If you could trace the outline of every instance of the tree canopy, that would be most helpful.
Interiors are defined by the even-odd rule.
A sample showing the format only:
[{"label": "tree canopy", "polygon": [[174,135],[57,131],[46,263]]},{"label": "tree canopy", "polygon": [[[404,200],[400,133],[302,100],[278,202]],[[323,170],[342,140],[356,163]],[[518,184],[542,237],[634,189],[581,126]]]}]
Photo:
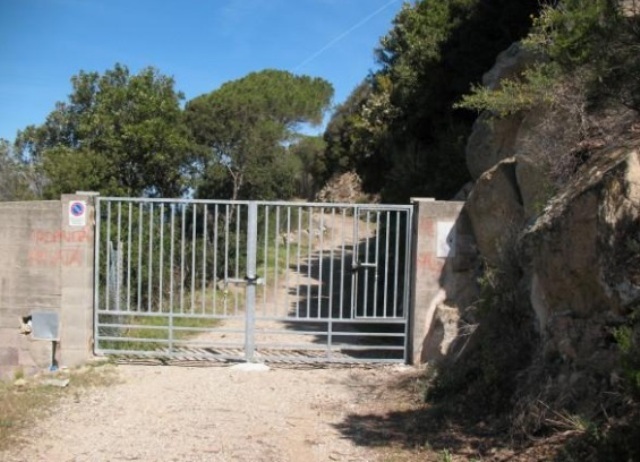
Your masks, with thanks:
[{"label": "tree canopy", "polygon": [[326,161],[326,144],[321,136],[312,136],[300,135],[293,143],[288,146],[288,151],[296,163],[296,168],[297,196],[312,199],[317,191],[322,187],[327,170]]},{"label": "tree canopy", "polygon": [[370,192],[378,192],[384,185],[390,166],[388,151],[389,145],[388,126],[394,115],[396,108],[389,103],[390,94],[389,79],[381,75],[375,75],[367,78],[357,86],[345,102],[336,108],[324,134],[324,138],[327,144],[325,164],[324,181],[328,180],[333,174],[349,170],[356,170],[364,180],[363,188]]},{"label": "tree canopy", "polygon": [[376,54],[382,68],[367,78],[367,82],[356,89],[346,105],[337,110],[325,135],[331,156],[343,159],[342,165],[355,165],[366,185],[382,191],[386,201],[404,201],[414,194],[449,199],[468,179],[464,158],[464,148],[475,114],[470,111],[453,109],[453,105],[475,84],[480,82],[483,74],[491,67],[497,54],[525,35],[531,24],[531,16],[539,7],[538,2],[527,0],[421,0],[404,5],[394,20],[392,29],[382,38]]},{"label": "tree canopy", "polygon": [[286,71],[264,70],[224,84],[219,89],[189,101],[185,107],[187,125],[199,147],[197,165],[201,177],[196,189],[200,196],[243,198],[287,198],[293,194],[294,182],[294,167],[285,147],[302,123],[319,124],[325,111],[329,106],[333,92],[332,85],[323,79],[294,75]]},{"label": "tree canopy", "polygon": [[19,200],[27,200],[36,197],[36,183],[31,166],[21,161],[16,155],[8,141],[0,138],[0,201]]},{"label": "tree canopy", "polygon": [[117,64],[102,75],[96,72],[81,72],[72,78],[73,91],[67,102],[59,102],[42,125],[28,127],[18,134],[16,145],[21,155],[30,160],[45,177],[44,196],[52,197],[77,190],[96,190],[104,195],[153,196],[178,196],[185,188],[185,175],[192,149],[188,134],[183,122],[180,102],[183,96],[174,90],[173,78],[162,75],[154,68],[147,68],[134,75],[123,65]]}]

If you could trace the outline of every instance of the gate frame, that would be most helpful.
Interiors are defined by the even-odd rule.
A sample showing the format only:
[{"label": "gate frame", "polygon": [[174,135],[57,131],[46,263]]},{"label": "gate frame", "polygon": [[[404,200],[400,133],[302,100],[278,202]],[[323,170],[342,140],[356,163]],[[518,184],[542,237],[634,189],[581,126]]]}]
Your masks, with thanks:
[{"label": "gate frame", "polygon": [[[98,348],[99,332],[99,314],[106,314],[100,310],[100,291],[99,287],[100,269],[100,250],[101,238],[100,225],[102,204],[119,201],[129,203],[162,203],[194,205],[247,205],[247,256],[246,280],[244,361],[254,361],[256,328],[256,286],[258,282],[257,270],[258,214],[258,206],[277,206],[316,209],[331,208],[335,209],[352,210],[359,221],[361,210],[377,212],[402,212],[406,220],[404,236],[405,245],[404,254],[404,288],[402,298],[402,317],[388,318],[387,323],[404,324],[402,362],[407,363],[409,359],[409,351],[411,343],[410,332],[413,310],[411,305],[412,295],[413,264],[412,260],[413,250],[412,246],[414,207],[409,205],[359,204],[271,201],[240,201],[183,199],[97,197],[96,198],[95,240],[94,247],[95,254],[94,277],[94,348],[97,354],[106,352]],[[384,318],[361,318],[355,315],[351,321],[374,324],[385,324]],[[373,362],[400,362],[400,360],[376,360]],[[325,322],[331,324],[333,320],[331,317]],[[356,360],[354,362],[372,362]],[[326,334],[331,337],[331,330]]]}]

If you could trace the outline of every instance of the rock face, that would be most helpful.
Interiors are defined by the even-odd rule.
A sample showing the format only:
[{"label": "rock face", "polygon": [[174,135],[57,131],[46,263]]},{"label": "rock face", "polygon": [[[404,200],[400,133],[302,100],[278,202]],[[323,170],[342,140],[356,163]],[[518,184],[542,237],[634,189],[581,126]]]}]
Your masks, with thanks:
[{"label": "rock face", "polygon": [[[501,118],[495,118],[489,113],[485,112],[479,116],[474,125],[472,132],[467,142],[466,153],[467,166],[473,179],[477,179],[485,172],[502,160],[513,156],[516,142],[522,121],[522,115],[517,115]],[[499,89],[502,79],[516,79],[526,67],[535,61],[534,57],[518,43],[514,43],[506,50],[498,55],[495,65],[483,77],[483,86],[492,89]]]},{"label": "rock face", "polygon": [[[522,268],[527,277],[526,287],[536,289],[530,296],[538,317],[540,332],[544,334],[547,321],[560,312],[572,312],[584,317],[590,315],[596,307],[609,306],[617,313],[630,303],[638,303],[637,281],[629,276],[623,249],[632,244],[621,242],[622,236],[631,236],[638,226],[640,203],[640,162],[636,148],[640,142],[632,138],[607,149],[601,148],[590,154],[592,160],[575,174],[571,184],[560,185],[560,194],[549,201],[554,192],[548,174],[550,161],[570,156],[571,143],[577,144],[577,138],[564,132],[579,132],[564,109],[537,109],[525,114],[499,119],[485,113],[479,117],[467,146],[468,166],[476,180],[465,206],[482,259],[490,266],[499,265],[510,239],[522,231],[520,253]],[[515,78],[532,60],[519,46],[514,45],[499,56],[493,69],[486,74],[482,82],[490,88],[497,88],[503,78]]]},{"label": "rock face", "polygon": [[[517,295],[513,304],[517,309],[534,315],[526,318],[539,339],[539,351],[535,351],[534,360],[554,371],[546,380],[544,398],[564,403],[586,401],[589,393],[604,389],[619,377],[618,349],[612,333],[629,318],[631,311],[640,309],[640,137],[629,117],[639,117],[620,108],[616,136],[580,140],[577,123],[565,107],[535,110],[503,119],[492,119],[491,113],[479,116],[467,145],[467,164],[475,182],[466,202],[464,212],[469,218],[480,257],[486,268],[508,271]],[[514,76],[531,60],[514,47],[500,56],[495,67],[485,77],[485,85],[495,89],[502,78]],[[441,322],[443,334],[453,331],[454,318],[444,309]],[[554,167],[567,169],[565,183],[552,179],[549,173]],[[549,390],[556,390],[555,399]]]},{"label": "rock face", "polygon": [[639,247],[634,247],[640,238],[640,139],[630,145],[603,152],[598,160],[553,200],[546,210],[531,227],[525,229],[521,237],[521,251],[531,283],[531,301],[536,313],[539,330],[544,340],[546,352],[558,353],[564,359],[585,360],[597,353],[607,333],[607,326],[615,325],[619,318],[640,302]]},{"label": "rock face", "polygon": [[514,79],[519,77],[522,72],[535,61],[535,57],[523,47],[519,42],[515,42],[508,48],[502,52],[497,56],[495,65],[487,72],[483,75],[482,84],[489,89],[494,90],[499,88],[503,79]]},{"label": "rock face", "polygon": [[492,265],[497,265],[511,230],[517,230],[521,228],[524,217],[524,211],[516,177],[516,162],[514,158],[510,158],[499,163],[480,177],[468,198],[465,207],[473,228],[478,249],[483,258]]},{"label": "rock face", "polygon": [[519,128],[522,122],[520,117],[516,116],[508,117],[500,119],[492,119],[491,114],[485,112],[478,117],[474,124],[472,132],[467,142],[466,155],[467,167],[473,179],[477,179],[484,173],[502,160],[513,156],[514,152],[514,147]]}]

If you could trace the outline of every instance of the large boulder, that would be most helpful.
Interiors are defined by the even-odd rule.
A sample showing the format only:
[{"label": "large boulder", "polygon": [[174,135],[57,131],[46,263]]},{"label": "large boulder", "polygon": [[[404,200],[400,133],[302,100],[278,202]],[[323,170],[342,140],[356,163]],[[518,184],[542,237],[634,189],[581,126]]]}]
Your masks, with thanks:
[{"label": "large boulder", "polygon": [[[620,318],[640,303],[640,151],[638,142],[633,145],[621,147],[604,152],[554,199],[535,223],[524,232],[520,239],[521,257],[530,278],[531,301],[536,313],[546,352],[571,360],[584,362],[600,354],[611,328],[620,322]],[[610,369],[612,362],[604,362]]]},{"label": "large boulder", "polygon": [[[473,179],[477,179],[485,172],[504,159],[511,157],[515,154],[514,148],[519,130],[522,123],[522,116],[518,114],[499,118],[490,112],[485,112],[478,117],[474,125],[471,134],[467,141],[466,152],[466,160],[468,169]],[[516,42],[507,49],[498,55],[495,65],[483,76],[483,85],[489,89],[494,90],[499,88],[501,83],[505,79],[517,79],[525,68],[529,66],[535,61],[535,57],[522,47],[520,43]]]},{"label": "large boulder", "polygon": [[[522,427],[536,432],[545,418],[560,409],[581,415],[589,415],[609,408],[602,403],[602,396],[618,393],[623,371],[618,337],[621,326],[629,327],[640,309],[640,125],[637,112],[614,104],[588,108],[590,112],[585,113],[584,95],[566,87],[558,105],[537,108],[501,119],[484,112],[478,119],[467,145],[467,164],[475,182],[463,209],[471,224],[480,259],[484,263],[478,299],[478,326],[462,358],[473,362],[493,348],[520,352],[508,361],[518,373],[516,408],[523,417]],[[455,358],[459,349],[455,345],[463,337],[460,333],[472,310],[459,310],[459,318],[450,315],[450,303],[444,298],[434,305],[437,326],[434,344],[440,354]],[[522,69],[516,65],[516,49],[498,59],[509,64],[491,69],[484,83],[488,88],[497,88],[502,78],[517,76]],[[640,338],[640,327],[635,322],[632,332],[635,339]]]},{"label": "large boulder", "polygon": [[518,131],[522,121],[520,116],[511,116],[499,118],[488,112],[483,112],[475,121],[466,146],[466,159],[467,167],[473,179],[477,179],[485,172],[501,161],[514,155],[514,146],[516,142]]},{"label": "large boulder", "polygon": [[553,188],[552,181],[549,176],[536,157],[531,155],[521,155],[516,157],[515,174],[519,192],[522,203],[525,220],[529,221],[539,215],[543,210],[553,193]]},{"label": "large boulder", "polygon": [[499,89],[502,79],[515,79],[519,78],[523,71],[529,66],[537,60],[536,56],[528,50],[522,46],[521,42],[515,42],[505,50],[498,54],[496,61],[493,67],[482,76],[482,85],[492,90]]},{"label": "large boulder", "polygon": [[524,210],[517,181],[516,170],[516,161],[513,157],[502,161],[481,176],[476,183],[465,205],[465,210],[470,220],[477,247],[483,259],[492,266],[497,266],[501,261],[507,246],[511,245],[512,236],[521,229],[524,218]]}]

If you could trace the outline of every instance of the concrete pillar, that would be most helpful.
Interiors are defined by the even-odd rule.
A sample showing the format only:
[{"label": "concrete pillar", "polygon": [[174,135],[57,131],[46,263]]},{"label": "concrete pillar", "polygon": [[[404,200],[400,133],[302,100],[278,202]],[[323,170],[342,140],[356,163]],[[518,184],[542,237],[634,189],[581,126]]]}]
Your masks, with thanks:
[{"label": "concrete pillar", "polygon": [[92,356],[93,346],[94,263],[95,198],[97,194],[83,192],[71,195],[63,195],[60,202],[61,210],[61,277],[61,296],[60,364],[67,366],[76,366],[85,362]]},{"label": "concrete pillar", "polygon": [[433,359],[425,350],[428,336],[433,329],[433,323],[437,306],[456,294],[448,293],[444,278],[448,263],[453,264],[455,257],[460,253],[460,244],[467,239],[460,235],[460,214],[465,202],[441,201],[425,198],[415,198],[411,200],[414,205],[412,293],[411,308],[411,346],[410,357],[414,365]]}]

